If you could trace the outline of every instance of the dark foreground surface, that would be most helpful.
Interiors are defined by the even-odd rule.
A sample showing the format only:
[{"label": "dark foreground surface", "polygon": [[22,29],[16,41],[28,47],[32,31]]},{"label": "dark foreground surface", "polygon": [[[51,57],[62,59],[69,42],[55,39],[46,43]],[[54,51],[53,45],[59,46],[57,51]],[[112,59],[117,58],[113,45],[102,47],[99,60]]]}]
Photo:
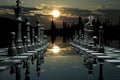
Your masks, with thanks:
[{"label": "dark foreground surface", "polygon": [[[74,49],[71,45],[66,44],[64,45],[60,45],[60,46],[62,50],[57,54],[54,54],[49,48],[45,55],[44,62],[41,66],[40,76],[37,76],[36,67],[36,61],[34,61],[34,65],[30,64],[30,79],[26,79],[27,80],[100,80],[102,79],[99,79],[100,74],[99,71],[99,65],[98,65],[93,67],[93,77],[92,79],[88,78],[88,71],[83,64],[83,54],[82,56],[78,55]],[[103,78],[102,80],[120,80],[120,68],[117,68],[112,65],[108,63],[104,63],[103,68],[103,74],[101,75]],[[7,70],[1,73],[0,74],[0,80],[16,80],[15,78],[15,74],[11,75],[8,73],[11,71]],[[21,77],[22,79],[20,80],[25,80],[25,71],[24,69],[21,69],[22,74]]]}]

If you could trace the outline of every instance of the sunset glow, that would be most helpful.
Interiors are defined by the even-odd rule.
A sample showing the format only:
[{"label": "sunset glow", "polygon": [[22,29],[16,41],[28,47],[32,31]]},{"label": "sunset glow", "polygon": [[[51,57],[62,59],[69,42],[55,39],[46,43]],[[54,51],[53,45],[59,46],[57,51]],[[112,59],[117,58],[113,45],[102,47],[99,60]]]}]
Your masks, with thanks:
[{"label": "sunset glow", "polygon": [[52,16],[55,17],[59,17],[60,16],[60,12],[57,10],[53,10],[52,12]]}]

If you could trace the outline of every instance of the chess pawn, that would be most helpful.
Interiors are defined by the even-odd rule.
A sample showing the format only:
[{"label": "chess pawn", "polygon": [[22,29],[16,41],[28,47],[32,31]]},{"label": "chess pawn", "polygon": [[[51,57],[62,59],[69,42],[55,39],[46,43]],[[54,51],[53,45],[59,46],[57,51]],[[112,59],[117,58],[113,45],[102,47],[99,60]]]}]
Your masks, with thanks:
[{"label": "chess pawn", "polygon": [[17,51],[14,40],[15,40],[15,32],[11,32],[11,41],[10,45],[8,49],[8,56],[13,56],[17,55]]},{"label": "chess pawn", "polygon": [[35,49],[39,48],[38,47],[37,36],[35,36]]},{"label": "chess pawn", "polygon": [[93,40],[94,44],[92,48],[92,50],[97,51],[97,44],[96,46],[97,42],[97,37],[95,36],[93,36]]},{"label": "chess pawn", "polygon": [[26,46],[27,37],[26,36],[22,37],[24,38],[24,52],[27,52],[27,44]]}]

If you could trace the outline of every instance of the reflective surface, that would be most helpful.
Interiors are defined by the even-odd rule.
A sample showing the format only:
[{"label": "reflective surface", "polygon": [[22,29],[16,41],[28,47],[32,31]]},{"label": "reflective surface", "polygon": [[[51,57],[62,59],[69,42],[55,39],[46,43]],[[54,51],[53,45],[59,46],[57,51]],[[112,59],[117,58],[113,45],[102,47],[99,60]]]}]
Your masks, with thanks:
[{"label": "reflective surface", "polygon": [[[33,65],[30,61],[29,68],[26,69],[25,67],[24,70],[22,65],[21,68],[21,80],[120,80],[120,69],[115,67],[112,65],[108,63],[101,64],[97,63],[97,64],[98,65],[89,67],[84,65],[84,56],[77,53],[71,45],[66,44],[62,45],[59,45],[61,49],[62,48],[66,48],[61,50],[58,54],[54,54],[53,52],[48,50],[45,54],[44,60],[42,64],[40,63],[36,60],[35,60]],[[9,69],[1,73],[0,74],[0,80],[16,80],[15,74],[14,73],[14,67],[11,67],[11,69],[13,69],[13,72],[11,70],[11,75]]]}]

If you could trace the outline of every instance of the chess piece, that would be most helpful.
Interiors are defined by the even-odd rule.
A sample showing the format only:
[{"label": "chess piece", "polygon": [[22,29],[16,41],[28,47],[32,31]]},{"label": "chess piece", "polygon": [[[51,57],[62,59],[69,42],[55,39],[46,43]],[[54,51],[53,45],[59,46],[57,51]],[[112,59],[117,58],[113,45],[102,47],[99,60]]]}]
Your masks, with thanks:
[{"label": "chess piece", "polygon": [[12,36],[11,40],[12,38],[10,45],[8,49],[8,56],[13,56],[17,55],[17,51],[14,40],[15,40],[15,33],[13,32],[11,32],[11,38]]},{"label": "chess piece", "polygon": [[16,43],[17,53],[20,54],[24,52],[24,47],[22,41],[21,30],[21,26],[23,21],[21,17],[22,9],[20,6],[20,2],[21,4],[20,0],[18,0],[16,1],[17,5],[14,7],[15,17],[16,15],[17,28],[16,39]]},{"label": "chess piece", "polygon": [[99,45],[98,52],[103,53],[104,53],[104,49],[103,42],[103,28],[104,27],[100,26],[99,35]]},{"label": "chess piece", "polygon": [[25,25],[27,29],[26,28],[27,35],[26,33],[27,37],[26,43],[28,51],[32,50],[31,49],[31,45],[30,34],[30,22],[28,16],[25,21],[26,22]]}]

